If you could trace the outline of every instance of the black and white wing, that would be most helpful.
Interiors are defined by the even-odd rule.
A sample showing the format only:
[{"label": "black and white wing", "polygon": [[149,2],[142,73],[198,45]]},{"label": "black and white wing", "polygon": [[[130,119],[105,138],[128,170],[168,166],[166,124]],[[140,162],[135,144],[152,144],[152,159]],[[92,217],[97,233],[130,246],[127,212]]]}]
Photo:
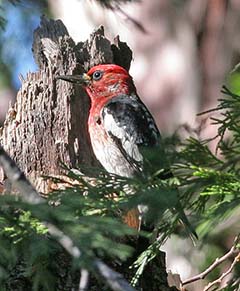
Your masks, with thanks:
[{"label": "black and white wing", "polygon": [[152,147],[158,145],[160,137],[160,134],[152,116],[146,107],[136,95],[129,96],[122,94],[112,99],[103,107],[102,114],[102,118],[105,130],[112,139],[130,165],[134,168],[136,172],[142,171],[143,162],[143,158],[140,151],[140,147]]}]

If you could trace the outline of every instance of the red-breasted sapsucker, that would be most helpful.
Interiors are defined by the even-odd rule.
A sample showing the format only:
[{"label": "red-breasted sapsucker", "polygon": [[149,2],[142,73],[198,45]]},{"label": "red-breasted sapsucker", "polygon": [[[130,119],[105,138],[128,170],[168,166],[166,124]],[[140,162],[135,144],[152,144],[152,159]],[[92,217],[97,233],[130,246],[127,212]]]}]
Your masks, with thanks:
[{"label": "red-breasted sapsucker", "polygon": [[125,69],[117,65],[111,64],[103,64],[92,67],[86,74],[71,76],[60,76],[61,79],[84,86],[91,100],[91,107],[88,120],[88,128],[94,153],[96,157],[107,171],[125,177],[131,177],[143,171],[143,157],[139,148],[156,146],[159,142],[160,134],[152,116],[137,94],[133,79]]},{"label": "red-breasted sapsucker", "polygon": [[[150,148],[159,144],[160,138],[160,134],[152,116],[137,94],[133,79],[125,69],[115,64],[103,64],[92,67],[88,72],[81,75],[67,75],[57,77],[60,79],[81,85],[85,88],[91,100],[91,106],[88,121],[88,128],[93,149],[96,157],[107,171],[111,173],[126,177],[132,177],[139,174],[143,174],[144,160],[141,150],[145,148]],[[138,229],[140,220],[136,218],[140,214],[136,209],[128,212],[125,221],[128,225]],[[180,205],[179,209],[181,219],[190,230],[196,236],[189,223]]]},{"label": "red-breasted sapsucker", "polygon": [[[146,147],[152,147],[159,144],[160,134],[152,116],[137,94],[133,79],[125,69],[115,64],[103,64],[92,67],[88,72],[81,75],[67,75],[57,77],[60,79],[81,85],[85,88],[91,100],[91,107],[88,120],[88,129],[93,150],[96,157],[107,172],[126,177],[132,177],[143,172],[143,157],[139,148]],[[136,208],[127,212],[124,218],[125,222],[130,226],[136,228],[140,228],[139,212]]]}]

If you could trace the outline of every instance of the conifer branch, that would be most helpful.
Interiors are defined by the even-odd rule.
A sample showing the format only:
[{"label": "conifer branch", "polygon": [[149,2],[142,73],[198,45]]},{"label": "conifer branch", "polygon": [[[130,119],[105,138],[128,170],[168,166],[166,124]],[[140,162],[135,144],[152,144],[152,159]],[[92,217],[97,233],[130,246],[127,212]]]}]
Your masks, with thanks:
[{"label": "conifer branch", "polygon": [[0,164],[2,167],[6,175],[19,192],[24,201],[30,204],[38,204],[44,202],[44,200],[36,190],[16,164],[9,156],[3,148],[4,147],[0,146]]},{"label": "conifer branch", "polygon": [[[3,148],[4,147],[0,146],[0,165],[3,169],[10,181],[16,188],[24,201],[30,204],[37,204],[44,203],[44,199],[39,194],[16,164],[9,156]],[[93,259],[93,265],[100,275],[104,278],[111,289],[115,291],[134,291],[135,289],[131,287],[121,274],[113,270],[103,262],[99,259]],[[58,243],[75,259],[79,259],[82,253],[80,249],[76,246],[71,238],[54,225],[47,222],[42,223],[48,228],[48,232],[51,236],[55,238]]]}]

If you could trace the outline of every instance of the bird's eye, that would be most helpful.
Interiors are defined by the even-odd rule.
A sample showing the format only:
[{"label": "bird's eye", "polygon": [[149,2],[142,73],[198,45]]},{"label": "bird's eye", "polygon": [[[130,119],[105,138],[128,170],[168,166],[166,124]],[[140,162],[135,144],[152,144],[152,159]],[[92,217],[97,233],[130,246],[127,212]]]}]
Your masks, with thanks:
[{"label": "bird's eye", "polygon": [[99,71],[95,71],[92,76],[93,80],[95,80],[96,81],[101,79],[103,74],[103,72],[98,70]]}]

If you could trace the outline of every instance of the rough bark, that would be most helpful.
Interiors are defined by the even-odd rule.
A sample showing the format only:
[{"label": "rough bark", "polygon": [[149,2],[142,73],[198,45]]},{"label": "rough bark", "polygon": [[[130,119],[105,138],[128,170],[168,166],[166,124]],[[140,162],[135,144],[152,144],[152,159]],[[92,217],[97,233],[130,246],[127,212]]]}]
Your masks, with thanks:
[{"label": "rough bark", "polygon": [[65,163],[71,167],[82,164],[91,166],[95,163],[90,144],[86,126],[89,107],[89,99],[81,88],[64,82],[55,80],[56,75],[79,73],[98,63],[117,63],[129,69],[131,58],[131,50],[117,39],[114,46],[104,36],[103,26],[96,30],[87,42],[75,44],[61,21],[46,20],[43,16],[41,26],[34,31],[33,55],[40,70],[34,73],[29,73],[25,79],[22,78],[22,87],[18,93],[16,102],[7,115],[2,132],[1,143],[15,161],[36,186],[40,192],[48,192],[48,186],[39,177],[43,175],[50,175],[60,174],[61,170],[59,161]]},{"label": "rough bark", "polygon": [[[80,73],[99,63],[115,63],[129,69],[132,57],[132,53],[127,45],[116,38],[113,45],[104,35],[103,26],[94,31],[88,41],[75,44],[60,20],[54,21],[42,17],[40,26],[34,32],[33,52],[35,60],[39,67],[39,71],[27,75],[24,80],[21,76],[22,86],[18,93],[15,105],[8,111],[0,139],[2,145],[40,192],[48,193],[50,181],[44,180],[40,176],[47,175],[60,175],[63,170],[61,166],[62,162],[71,167],[75,167],[79,165],[97,165],[90,144],[87,129],[87,119],[89,108],[89,99],[85,92],[80,87],[55,79],[57,75]],[[159,259],[149,265],[142,279],[143,290],[174,290],[168,287],[164,255],[162,254]],[[56,271],[59,275],[58,290],[72,290],[71,286],[75,276],[68,270],[69,260],[66,256],[58,255],[56,259]],[[17,271],[13,271],[13,278],[8,290],[23,290],[15,288],[18,281],[15,274],[20,272],[18,266]],[[29,282],[20,276],[24,290],[30,290],[27,286]],[[121,270],[126,276],[130,270]],[[151,274],[154,274],[154,279],[150,281]],[[92,290],[100,290],[96,285]]]}]

